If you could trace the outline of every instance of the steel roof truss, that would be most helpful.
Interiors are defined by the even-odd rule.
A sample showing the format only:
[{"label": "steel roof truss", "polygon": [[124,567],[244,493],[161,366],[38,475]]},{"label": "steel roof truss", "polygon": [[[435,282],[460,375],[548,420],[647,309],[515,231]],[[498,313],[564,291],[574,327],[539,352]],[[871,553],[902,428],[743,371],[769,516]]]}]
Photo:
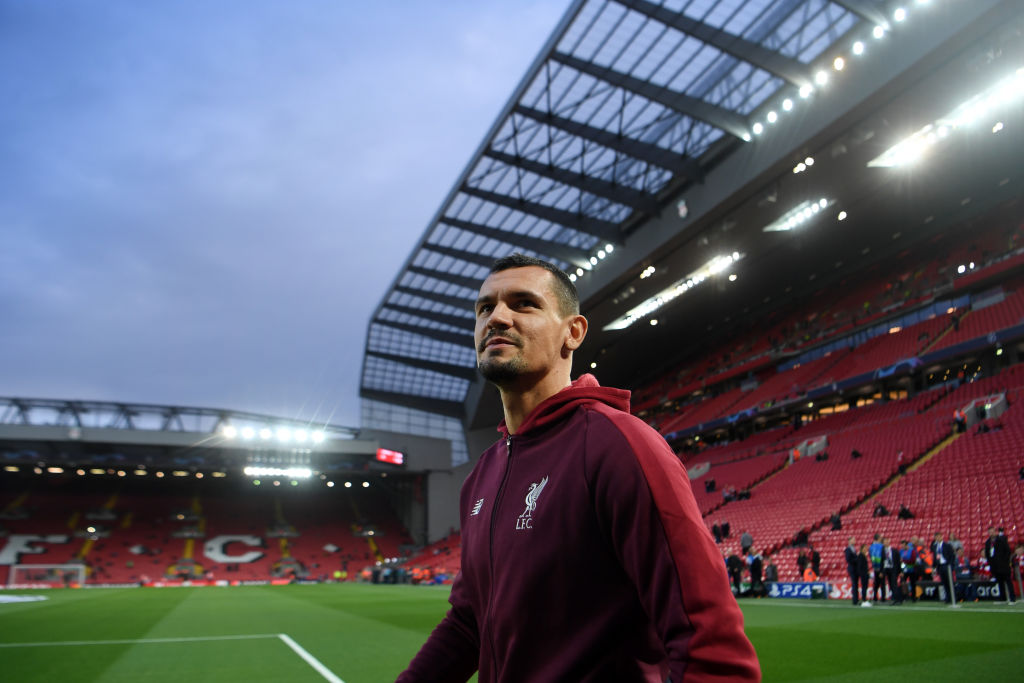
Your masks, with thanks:
[{"label": "steel roof truss", "polygon": [[617,133],[574,121],[570,119],[517,104],[513,109],[515,113],[596,143],[636,159],[667,169],[680,176],[694,180],[702,180],[703,174],[697,162],[670,150]]},{"label": "steel roof truss", "polygon": [[[395,292],[406,294],[448,305],[457,308],[462,308],[468,310],[472,310],[473,304],[473,299],[458,297],[450,295],[402,285],[398,285],[393,288]],[[390,303],[384,306],[393,307]]]},{"label": "steel roof truss", "polygon": [[469,195],[564,226],[583,232],[615,244],[621,244],[622,237],[618,225],[612,222],[557,208],[531,201],[468,186],[461,187],[462,192]]},{"label": "steel roof truss", "polygon": [[583,191],[615,202],[650,215],[656,214],[659,207],[655,197],[632,188],[557,166],[509,154],[489,148],[483,154],[509,166],[516,167],[569,186],[575,187]]},{"label": "steel roof truss", "polygon": [[723,52],[776,75],[799,87],[812,84],[812,76],[807,66],[800,62],[768,48],[758,43],[726,32],[677,12],[644,0],[616,0],[621,4],[663,24],[672,27],[705,43]]},{"label": "steel roof truss", "polygon": [[462,317],[431,311],[410,306],[406,306],[392,303],[385,303],[383,307],[394,311],[429,320],[461,329],[472,331],[475,326],[474,320],[471,318]]},{"label": "steel roof truss", "polygon": [[472,335],[468,333],[462,334],[394,321],[377,318],[372,323],[414,334],[424,336],[438,341],[447,343],[462,347],[468,347],[472,346]]},{"label": "steel roof truss", "polygon": [[416,368],[430,371],[455,377],[469,381],[473,381],[477,376],[476,368],[449,364],[431,360],[396,354],[367,350],[367,355]]},{"label": "steel roof truss", "polygon": [[407,269],[409,272],[418,274],[438,280],[454,284],[472,290],[477,290],[482,282],[482,278],[477,278],[458,275],[452,273],[414,265],[410,265]]},{"label": "steel roof truss", "polygon": [[481,253],[435,244],[427,243],[422,246],[422,249],[463,261],[484,267],[490,268],[496,257]]},{"label": "steel roof truss", "polygon": [[450,217],[441,217],[440,222],[459,229],[515,246],[519,246],[544,255],[577,265],[587,262],[588,254],[582,250],[571,246],[527,235],[520,234]]},{"label": "steel roof truss", "polygon": [[554,52],[552,59],[613,85],[634,93],[688,117],[706,122],[739,138],[749,133],[749,126],[745,117],[730,110],[629,75],[562,53]]}]

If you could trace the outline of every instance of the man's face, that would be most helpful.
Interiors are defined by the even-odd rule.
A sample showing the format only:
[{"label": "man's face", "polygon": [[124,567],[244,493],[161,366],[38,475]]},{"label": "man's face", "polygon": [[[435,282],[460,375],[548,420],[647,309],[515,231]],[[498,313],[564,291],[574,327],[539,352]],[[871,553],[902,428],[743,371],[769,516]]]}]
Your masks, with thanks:
[{"label": "man's face", "polygon": [[508,386],[521,379],[542,377],[568,358],[572,350],[569,327],[574,315],[563,316],[558,299],[553,289],[553,275],[539,266],[526,266],[493,273],[483,282],[475,307],[476,321],[474,338],[477,355],[478,369],[487,380],[499,386]]}]

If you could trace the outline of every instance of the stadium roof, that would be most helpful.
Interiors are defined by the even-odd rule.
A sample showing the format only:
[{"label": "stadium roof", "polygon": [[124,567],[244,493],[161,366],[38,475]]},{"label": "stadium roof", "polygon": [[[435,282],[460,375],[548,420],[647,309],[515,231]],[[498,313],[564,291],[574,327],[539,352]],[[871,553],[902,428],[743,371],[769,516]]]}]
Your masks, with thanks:
[{"label": "stadium roof", "polygon": [[[707,354],[729,335],[758,333],[756,325],[777,310],[830,298],[846,278],[888,266],[896,255],[1020,199],[1024,184],[1018,169],[1023,130],[997,121],[1017,121],[1024,110],[1024,10],[1016,0],[918,0],[914,2],[738,1],[656,5],[638,2],[574,2],[460,177],[369,322],[361,396],[462,418],[466,430],[494,426],[501,404],[474,373],[471,302],[491,260],[516,250],[554,260],[576,277],[583,310],[590,323],[586,345],[574,355],[574,375],[595,367],[601,382],[629,388],[694,354]],[[908,147],[922,149],[914,137],[966,111],[988,125],[960,125],[919,163],[893,166],[878,162]]]},{"label": "stadium roof", "polygon": [[752,114],[780,90],[813,90],[812,62],[863,21],[888,26],[884,3],[876,0],[671,0],[658,4],[644,0],[580,0],[573,2],[438,211],[372,317],[367,334],[360,395],[459,417],[476,369],[471,343],[472,302],[492,260],[515,251],[541,256],[574,273],[584,273],[687,186],[704,181],[707,172],[758,134]]}]

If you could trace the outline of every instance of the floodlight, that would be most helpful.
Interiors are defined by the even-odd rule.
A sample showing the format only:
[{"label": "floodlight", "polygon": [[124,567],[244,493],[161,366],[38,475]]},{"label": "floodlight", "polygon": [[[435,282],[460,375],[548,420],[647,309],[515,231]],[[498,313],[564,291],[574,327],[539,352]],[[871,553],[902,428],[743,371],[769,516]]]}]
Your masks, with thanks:
[{"label": "floodlight", "polygon": [[732,282],[736,281],[737,277],[738,276],[734,273],[729,275],[729,281]]},{"label": "floodlight", "polygon": [[300,443],[304,443],[308,437],[308,432],[304,429],[295,429],[294,436],[295,440]]},{"label": "floodlight", "polygon": [[760,135],[763,131],[763,125],[759,122],[755,122],[752,127],[753,133],[756,135]]},{"label": "floodlight", "polygon": [[658,322],[658,320],[656,319],[651,319],[650,321],[650,325],[653,326],[657,326]]},{"label": "floodlight", "polygon": [[334,487],[334,485],[335,485],[333,481],[327,481],[326,483],[327,487]]},{"label": "floodlight", "polygon": [[778,117],[777,113],[773,110],[768,113],[766,118],[768,122],[773,124],[777,121]]},{"label": "floodlight", "polygon": [[837,71],[842,71],[845,66],[845,61],[843,57],[837,56],[833,62],[833,68]]},{"label": "floodlight", "polygon": [[799,90],[799,96],[803,99],[808,98],[813,92],[813,88],[809,85],[803,85]]},{"label": "floodlight", "polygon": [[814,158],[809,156],[809,157],[805,158],[804,163],[808,166],[812,166],[815,162]]},{"label": "floodlight", "polygon": [[852,46],[852,50],[853,54],[858,56],[863,54],[865,47],[863,41],[856,41]]},{"label": "floodlight", "polygon": [[292,433],[290,429],[286,427],[279,427],[276,431],[276,436],[279,441],[286,442],[290,440],[292,436]]},{"label": "floodlight", "polygon": [[614,250],[614,245],[610,243],[605,245],[605,251],[609,254],[613,252]]},{"label": "floodlight", "polygon": [[966,266],[962,264],[958,266],[957,270],[958,274],[964,274],[966,270]]},{"label": "floodlight", "polygon": [[597,363],[595,362],[591,362],[590,367],[592,369],[596,368],[597,367]]},{"label": "floodlight", "polygon": [[311,439],[313,442],[318,444],[323,442],[325,438],[325,433],[321,430],[314,430],[311,434]]},{"label": "floodlight", "polygon": [[792,110],[793,106],[793,102],[790,98],[783,99],[782,108],[787,112]]},{"label": "floodlight", "polygon": [[893,17],[896,22],[902,22],[906,17],[906,11],[903,7],[899,7],[893,12]]},{"label": "floodlight", "polygon": [[589,258],[589,261],[591,265],[596,265],[598,261],[598,259],[597,258],[592,256],[592,257]]},{"label": "floodlight", "polygon": [[840,211],[837,217],[837,220],[842,221],[846,219],[848,215],[846,211]]},{"label": "floodlight", "polygon": [[884,37],[885,33],[885,28],[880,25],[876,25],[873,29],[872,34],[875,39],[880,39]]},{"label": "floodlight", "polygon": [[1004,124],[1000,121],[994,125],[992,129],[992,133],[997,133],[1004,129]]},{"label": "floodlight", "polygon": [[222,430],[223,437],[230,439],[234,439],[237,435],[237,430],[234,426],[230,425],[225,425]]},{"label": "floodlight", "polygon": [[364,481],[363,480],[362,485],[364,488],[368,488],[370,485],[368,481]]},{"label": "floodlight", "polygon": [[744,132],[742,136],[742,139],[746,142],[750,142],[752,138],[750,134],[746,132]]},{"label": "floodlight", "polygon": [[575,273],[577,276],[581,276],[584,274],[584,270],[581,268],[577,268]]},{"label": "floodlight", "polygon": [[250,440],[254,438],[256,433],[254,428],[247,426],[241,429],[240,433],[243,439]]},{"label": "floodlight", "polygon": [[606,255],[605,251],[603,249],[598,251],[597,255],[599,259],[603,259],[607,256]]},{"label": "floodlight", "polygon": [[343,485],[347,488],[351,488],[352,485],[350,481],[346,481]]},{"label": "floodlight", "polygon": [[575,273],[570,273],[569,276],[570,281],[575,282],[577,279],[577,275],[576,277]]},{"label": "floodlight", "polygon": [[270,428],[265,427],[260,429],[259,434],[260,438],[264,440],[268,440],[272,437],[273,433]]},{"label": "floodlight", "polygon": [[815,75],[815,82],[820,86],[824,86],[828,81],[828,74],[823,70],[819,70]]}]

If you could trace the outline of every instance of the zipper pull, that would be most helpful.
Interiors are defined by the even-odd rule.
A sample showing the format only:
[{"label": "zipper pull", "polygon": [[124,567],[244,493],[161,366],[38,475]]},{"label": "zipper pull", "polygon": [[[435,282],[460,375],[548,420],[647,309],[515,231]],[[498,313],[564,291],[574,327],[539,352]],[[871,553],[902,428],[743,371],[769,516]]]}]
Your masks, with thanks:
[{"label": "zipper pull", "polygon": [[507,455],[510,456],[511,454],[512,435],[507,435],[506,440]]}]

